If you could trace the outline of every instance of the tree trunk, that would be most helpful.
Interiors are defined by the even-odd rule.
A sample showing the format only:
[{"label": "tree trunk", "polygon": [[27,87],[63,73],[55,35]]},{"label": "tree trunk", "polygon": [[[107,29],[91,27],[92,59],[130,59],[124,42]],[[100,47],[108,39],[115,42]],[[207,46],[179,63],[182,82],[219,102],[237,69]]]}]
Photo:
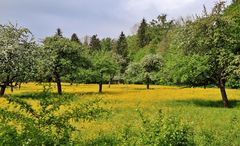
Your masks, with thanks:
[{"label": "tree trunk", "polygon": [[111,88],[111,80],[109,80],[108,87],[109,88]]},{"label": "tree trunk", "polygon": [[219,87],[220,89],[223,102],[225,108],[229,108],[229,103],[227,95],[225,88],[225,81],[221,79],[220,79],[219,83]]},{"label": "tree trunk", "polygon": [[150,79],[147,75],[147,80],[146,78],[147,84],[146,82],[147,86],[147,89],[150,89]]},{"label": "tree trunk", "polygon": [[150,89],[150,86],[148,82],[147,85],[147,89]]},{"label": "tree trunk", "polygon": [[102,93],[102,82],[100,82],[99,85],[99,93]]},{"label": "tree trunk", "polygon": [[1,84],[0,96],[3,96],[5,92],[6,86],[7,88],[6,84],[2,85]]},{"label": "tree trunk", "polygon": [[55,74],[56,78],[57,86],[59,96],[60,95],[62,95],[62,90],[61,81],[60,77],[58,73]]},{"label": "tree trunk", "polygon": [[12,93],[14,89],[13,83],[10,83],[11,91]]},{"label": "tree trunk", "polygon": [[21,83],[22,85],[21,81],[18,85],[19,87],[19,91],[21,88]]}]

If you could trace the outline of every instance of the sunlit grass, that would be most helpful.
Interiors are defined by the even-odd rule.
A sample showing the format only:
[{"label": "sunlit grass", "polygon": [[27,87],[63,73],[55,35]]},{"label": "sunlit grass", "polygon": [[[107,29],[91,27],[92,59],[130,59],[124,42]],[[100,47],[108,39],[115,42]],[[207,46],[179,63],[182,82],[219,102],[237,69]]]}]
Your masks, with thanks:
[{"label": "sunlit grass", "polygon": [[[103,86],[103,93],[98,93],[98,85],[94,84],[87,85],[83,84],[79,85],[71,85],[67,83],[63,83],[63,92],[67,94],[74,94],[74,100],[68,105],[62,106],[56,114],[62,114],[72,107],[77,106],[86,101],[97,98],[102,98],[104,102],[103,106],[111,111],[109,117],[95,120],[96,121],[79,121],[81,122],[72,121],[71,123],[81,131],[81,138],[83,136],[86,141],[91,140],[103,134],[110,134],[122,129],[121,128],[127,125],[134,127],[138,127],[140,121],[136,109],[142,109],[146,115],[153,116],[161,108],[165,113],[174,114],[194,126],[195,131],[200,133],[204,129],[209,130],[209,129],[214,131],[216,135],[223,134],[225,130],[231,127],[231,119],[235,116],[240,114],[239,107],[240,109],[240,90],[232,89],[227,89],[228,96],[230,101],[233,101],[233,109],[226,109],[222,108],[221,97],[220,92],[218,88],[188,88],[169,86],[158,86],[152,85],[150,90],[146,90],[145,85],[112,85],[109,89],[107,84]],[[13,93],[8,88],[6,94],[7,95],[25,95],[35,92],[43,92],[43,85],[32,83],[23,84],[20,90],[16,88]],[[9,104],[4,98],[0,98],[0,107],[13,111],[20,111],[20,109],[14,105]],[[29,97],[24,99],[36,109],[40,109],[38,98],[33,98]],[[55,95],[57,90],[55,84],[51,84],[51,90]],[[77,134],[72,137],[76,139],[80,136]],[[10,124],[16,124],[15,122]]]}]

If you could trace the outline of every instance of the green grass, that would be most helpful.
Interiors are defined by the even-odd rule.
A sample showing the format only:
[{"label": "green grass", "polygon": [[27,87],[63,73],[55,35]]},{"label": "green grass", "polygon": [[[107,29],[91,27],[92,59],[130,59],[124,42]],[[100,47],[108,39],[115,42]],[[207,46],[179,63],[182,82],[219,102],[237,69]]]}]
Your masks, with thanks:
[{"label": "green grass", "polygon": [[[114,85],[109,89],[104,85],[104,94],[98,94],[96,85],[78,85],[73,91],[71,86],[64,86],[66,92],[62,97],[52,93],[43,93],[39,92],[33,93],[29,92],[17,93],[13,96],[19,98],[29,103],[35,109],[39,101],[46,99],[63,99],[62,106],[56,111],[62,115],[67,111],[77,107],[83,107],[83,109],[77,111],[84,111],[85,117],[79,121],[69,121],[70,124],[76,127],[77,131],[73,131],[70,138],[73,143],[83,145],[169,145],[170,143],[173,145],[202,145],[235,146],[240,145],[240,101],[240,90],[228,90],[230,100],[231,108],[227,109],[223,108],[218,89],[187,88],[169,87],[153,86],[154,90],[144,90],[145,86],[122,86]],[[101,99],[99,104],[88,106],[80,106],[96,99]],[[14,105],[10,104],[1,108],[7,110],[13,110]],[[9,104],[2,97],[0,104]],[[23,110],[17,110],[17,112],[23,113]],[[90,118],[97,114],[97,118]],[[183,143],[173,143],[179,141]],[[161,113],[159,117],[159,110]],[[14,125],[18,125],[16,122]]]}]

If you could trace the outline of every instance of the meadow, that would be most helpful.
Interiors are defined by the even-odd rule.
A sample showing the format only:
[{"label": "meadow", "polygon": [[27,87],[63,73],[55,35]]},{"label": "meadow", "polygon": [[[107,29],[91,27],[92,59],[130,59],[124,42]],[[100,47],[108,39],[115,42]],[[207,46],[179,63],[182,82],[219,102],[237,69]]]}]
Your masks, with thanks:
[{"label": "meadow", "polygon": [[[72,134],[71,139],[78,144],[85,145],[152,145],[156,144],[142,138],[143,142],[139,142],[144,132],[149,132],[159,126],[153,125],[151,121],[156,119],[161,111],[167,120],[174,118],[173,128],[178,128],[179,125],[187,125],[192,139],[192,144],[201,145],[240,145],[240,116],[240,90],[228,89],[227,91],[231,104],[231,108],[227,109],[223,108],[220,93],[218,88],[189,88],[169,86],[151,86],[151,90],[146,90],[144,85],[111,85],[110,89],[107,84],[103,86],[103,93],[98,93],[98,85],[75,85],[63,84],[64,96],[69,94],[72,100],[60,106],[55,114],[63,114],[72,107],[76,107],[91,100],[99,100],[99,103],[95,109],[98,113],[97,107],[103,109],[108,112],[103,112],[100,116],[90,120],[77,121],[71,120],[68,122],[80,131]],[[15,88],[13,94],[9,88],[5,94],[21,98],[38,111],[41,107],[38,101],[44,98],[53,98],[57,96],[54,92],[57,90],[53,83],[49,90],[53,91],[49,95],[42,97],[43,86],[34,83],[22,84],[21,90]],[[24,112],[17,105],[8,102],[5,98],[0,98],[0,102],[1,108],[9,111]],[[17,122],[12,121],[8,123],[9,125],[19,127]],[[144,127],[147,120],[150,124]],[[146,138],[149,133],[145,133]],[[156,133],[152,133],[157,137]]]}]

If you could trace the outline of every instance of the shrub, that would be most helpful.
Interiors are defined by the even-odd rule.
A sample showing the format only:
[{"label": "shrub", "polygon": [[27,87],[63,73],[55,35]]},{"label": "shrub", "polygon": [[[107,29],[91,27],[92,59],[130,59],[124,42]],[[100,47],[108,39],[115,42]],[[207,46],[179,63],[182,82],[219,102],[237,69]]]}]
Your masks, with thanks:
[{"label": "shrub", "polygon": [[[88,102],[77,107],[75,107],[64,112],[64,114],[56,114],[62,105],[66,104],[70,97],[70,95],[65,95],[60,98],[53,98],[49,97],[40,99],[40,109],[36,110],[29,104],[22,99],[15,96],[15,97],[9,96],[5,98],[11,103],[22,110],[16,112],[14,111],[9,111],[6,109],[0,109],[0,145],[63,145],[72,145],[75,143],[71,138],[73,132],[78,130],[68,122],[71,120],[77,121],[82,120],[93,120],[103,115],[108,112],[100,106],[101,99],[96,99]],[[8,123],[17,122],[18,124],[13,126]],[[17,127],[21,127],[19,131]],[[1,124],[5,122],[7,124]]]}]

